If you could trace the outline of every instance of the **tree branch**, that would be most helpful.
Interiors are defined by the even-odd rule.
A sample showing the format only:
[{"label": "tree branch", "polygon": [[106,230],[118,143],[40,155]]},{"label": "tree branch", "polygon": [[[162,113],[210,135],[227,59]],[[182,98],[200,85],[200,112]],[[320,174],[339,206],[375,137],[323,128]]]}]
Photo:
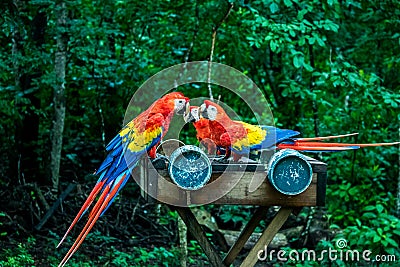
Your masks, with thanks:
[{"label": "tree branch", "polygon": [[212,39],[212,43],[211,48],[209,61],[208,66],[208,75],[207,79],[209,95],[211,100],[215,100],[213,98],[211,84],[211,70],[213,57],[217,32],[219,28],[227,18],[229,15],[233,7],[233,3],[229,3],[230,6],[229,7],[227,10],[225,15],[222,20],[220,20],[218,24],[213,28]]}]

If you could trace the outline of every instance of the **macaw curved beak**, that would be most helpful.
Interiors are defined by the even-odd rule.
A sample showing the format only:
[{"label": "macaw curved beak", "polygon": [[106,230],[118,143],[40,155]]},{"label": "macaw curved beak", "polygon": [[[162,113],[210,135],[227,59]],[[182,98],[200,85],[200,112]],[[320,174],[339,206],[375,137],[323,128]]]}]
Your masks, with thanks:
[{"label": "macaw curved beak", "polygon": [[177,115],[184,115],[188,113],[190,113],[190,106],[189,99],[188,99],[185,104],[185,106],[178,110],[176,112]]},{"label": "macaw curved beak", "polygon": [[209,118],[207,111],[206,104],[203,103],[200,107],[200,116],[206,119],[210,119]]},{"label": "macaw curved beak", "polygon": [[193,123],[197,120],[195,118],[190,111],[190,109],[188,113],[185,112],[184,117],[184,121],[187,123]]}]

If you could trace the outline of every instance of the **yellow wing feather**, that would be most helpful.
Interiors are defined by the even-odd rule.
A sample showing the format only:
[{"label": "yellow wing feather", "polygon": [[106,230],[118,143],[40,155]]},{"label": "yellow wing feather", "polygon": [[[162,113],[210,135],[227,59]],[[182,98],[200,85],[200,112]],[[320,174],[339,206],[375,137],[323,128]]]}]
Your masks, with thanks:
[{"label": "yellow wing feather", "polygon": [[266,130],[265,130],[258,126],[239,121],[236,121],[242,124],[244,128],[247,132],[247,138],[238,138],[233,144],[233,148],[237,149],[238,150],[242,150],[243,147],[250,147],[259,144],[263,143],[262,142],[265,138],[267,133]]},{"label": "yellow wing feather", "polygon": [[156,122],[154,123],[145,123],[150,125],[146,130],[142,123],[136,121],[132,121],[125,126],[120,132],[119,134],[122,138],[122,143],[129,142],[129,143],[127,148],[132,152],[136,152],[144,150],[150,144],[157,138],[161,137],[163,133],[162,125],[161,121],[165,121],[163,115],[158,113],[148,119],[147,122]]}]

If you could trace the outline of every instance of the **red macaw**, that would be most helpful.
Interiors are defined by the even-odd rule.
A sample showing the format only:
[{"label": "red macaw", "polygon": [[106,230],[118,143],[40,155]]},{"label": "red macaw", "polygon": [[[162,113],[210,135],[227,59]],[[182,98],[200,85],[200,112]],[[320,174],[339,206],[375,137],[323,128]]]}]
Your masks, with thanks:
[{"label": "red macaw", "polygon": [[88,221],[69,251],[59,265],[63,267],[79,247],[97,220],[109,207],[118,193],[130,177],[130,171],[136,167],[141,157],[148,153],[151,158],[156,158],[156,147],[167,132],[174,113],[182,115],[189,110],[189,99],[179,92],[173,92],[164,96],[151,105],[148,109],[124,126],[117,136],[107,145],[106,150],[109,154],[96,172],[99,178],[93,189],[57,247],[61,245],[64,240],[73,227],[88,209],[95,199],[98,194],[101,194],[89,215]]},{"label": "red macaw", "polygon": [[201,116],[209,120],[209,126],[211,130],[211,138],[215,143],[217,147],[220,146],[227,150],[226,158],[230,156],[230,151],[234,152],[233,159],[237,161],[244,155],[249,153],[251,150],[270,149],[276,148],[281,149],[288,148],[296,150],[312,152],[327,152],[357,149],[361,147],[391,145],[399,144],[399,142],[389,143],[363,144],[330,143],[318,142],[310,142],[333,138],[348,136],[353,134],[335,136],[308,138],[292,138],[300,134],[296,131],[276,128],[271,126],[256,126],[244,122],[231,120],[222,107],[215,103],[209,100],[205,100],[200,109]]},{"label": "red macaw", "polygon": [[190,106],[190,112],[185,114],[184,117],[185,122],[191,122],[195,128],[197,133],[196,137],[200,143],[204,144],[210,154],[214,154],[216,150],[216,146],[212,140],[209,138],[211,138],[211,134],[209,126],[209,120],[204,118],[200,118],[200,113],[199,109],[201,109],[197,106]]}]

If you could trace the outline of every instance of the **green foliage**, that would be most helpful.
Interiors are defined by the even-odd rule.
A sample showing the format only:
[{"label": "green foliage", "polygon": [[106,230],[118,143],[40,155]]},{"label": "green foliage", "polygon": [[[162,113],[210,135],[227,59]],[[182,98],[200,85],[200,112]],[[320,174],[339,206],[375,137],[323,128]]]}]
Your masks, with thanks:
[{"label": "green foliage", "polygon": [[[338,213],[336,213],[332,216],[333,220],[337,220],[340,222],[344,221],[348,226],[344,229],[342,234],[338,235],[337,238],[341,237],[346,239],[350,247],[359,249],[360,250],[365,249],[371,250],[375,255],[384,253],[399,256],[398,247],[400,240],[400,220],[395,216],[388,214],[386,202],[374,205],[368,205],[361,208],[359,213],[352,211],[343,211],[344,218],[341,214],[338,219],[333,217]],[[332,223],[331,227],[339,227]]]},{"label": "green foliage", "polygon": [[31,237],[27,240],[26,244],[19,243],[15,249],[3,249],[2,254],[2,258],[4,258],[4,260],[0,260],[0,266],[10,267],[21,266],[35,266],[34,264],[34,260],[28,250],[29,249],[35,246],[35,238]]},{"label": "green foliage", "polygon": [[[88,267],[94,264],[101,266],[105,265],[120,266],[178,266],[180,257],[180,248],[173,246],[169,248],[161,247],[157,247],[145,248],[135,247],[129,250],[121,250],[111,245],[105,254],[90,262],[86,256],[78,253],[69,261],[68,265],[74,267]],[[35,266],[35,262],[31,251],[35,249],[36,241],[32,236],[23,243],[19,243],[16,249],[3,249],[1,255],[0,266],[7,266],[11,267],[20,266]],[[191,240],[188,245],[188,257],[190,264],[198,265],[199,261],[203,263],[207,262],[207,259],[203,253],[201,248],[196,241]],[[51,253],[46,255],[42,260],[46,262],[46,266],[57,266],[63,256],[63,252],[59,252],[54,255]],[[97,232],[88,239],[90,244],[90,240],[102,244],[106,243],[113,240],[106,236],[101,235]]]},{"label": "green foliage", "polygon": [[[6,215],[4,212],[0,212],[0,227],[3,226],[4,223],[1,221]],[[8,234],[7,231],[1,231],[0,233],[0,237],[5,236]]]},{"label": "green foliage", "polygon": [[137,248],[131,252],[124,252],[116,250],[114,247],[111,247],[110,251],[103,257],[107,264],[111,264],[117,266],[164,266],[166,267],[171,266],[175,266],[179,265],[179,249],[174,247],[170,251],[162,247],[155,247],[149,250],[142,248]]},{"label": "green foliage", "polygon": [[368,206],[369,212],[364,212],[360,219],[355,226],[349,226],[344,230],[343,235],[349,242],[350,247],[360,249],[371,250],[375,256],[378,254],[395,255],[398,259],[400,256],[398,249],[400,242],[400,221],[397,217],[383,213],[378,216],[376,215],[379,211],[373,206]]},{"label": "green foliage", "polygon": [[188,257],[189,263],[193,265],[197,265],[201,266],[206,264],[208,263],[208,259],[205,255],[202,249],[198,243],[198,242],[194,240],[190,240],[187,250],[188,250]]},{"label": "green foliage", "polygon": [[230,205],[228,206],[224,206],[220,208],[220,212],[219,216],[222,220],[222,221],[226,223],[230,221],[231,221],[236,225],[239,223],[244,225],[245,224],[246,224],[251,214],[251,207],[247,206],[240,206]]}]

